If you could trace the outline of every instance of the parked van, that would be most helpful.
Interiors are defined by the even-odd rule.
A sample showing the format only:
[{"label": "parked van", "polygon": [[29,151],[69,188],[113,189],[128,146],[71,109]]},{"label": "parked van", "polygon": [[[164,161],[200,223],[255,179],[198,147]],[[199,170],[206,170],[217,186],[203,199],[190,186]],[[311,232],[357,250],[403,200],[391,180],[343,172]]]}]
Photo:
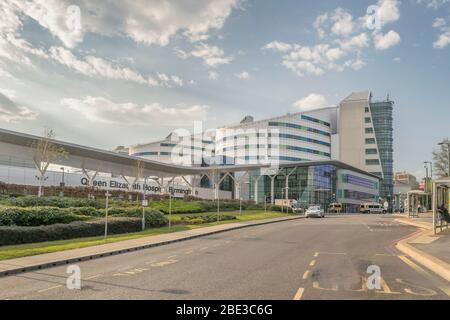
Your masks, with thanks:
[{"label": "parked van", "polygon": [[343,209],[342,204],[340,203],[331,203],[328,208],[328,212],[331,213],[342,213]]},{"label": "parked van", "polygon": [[387,213],[387,212],[384,207],[384,206],[378,203],[364,203],[360,205],[360,213],[365,213],[369,214],[373,213],[378,214],[383,213],[383,214]]}]

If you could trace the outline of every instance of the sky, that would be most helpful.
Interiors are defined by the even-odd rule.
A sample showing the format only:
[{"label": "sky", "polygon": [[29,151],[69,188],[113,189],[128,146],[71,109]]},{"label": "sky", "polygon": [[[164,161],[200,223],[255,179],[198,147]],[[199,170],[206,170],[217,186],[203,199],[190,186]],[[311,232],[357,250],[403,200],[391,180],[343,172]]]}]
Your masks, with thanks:
[{"label": "sky", "polygon": [[443,138],[450,136],[450,0],[360,0],[356,1],[262,0],[110,0],[106,1],[68,0],[1,0],[0,8],[0,128],[41,135],[45,128],[53,128],[58,139],[104,149],[112,149],[119,145],[127,146],[161,139],[177,128],[191,129],[194,121],[203,121],[204,129],[237,123],[247,114],[259,119],[340,103],[350,92],[372,90],[375,99],[385,99],[388,93],[394,102],[394,169],[408,171],[420,177],[424,176],[423,161],[432,160],[432,152]]}]

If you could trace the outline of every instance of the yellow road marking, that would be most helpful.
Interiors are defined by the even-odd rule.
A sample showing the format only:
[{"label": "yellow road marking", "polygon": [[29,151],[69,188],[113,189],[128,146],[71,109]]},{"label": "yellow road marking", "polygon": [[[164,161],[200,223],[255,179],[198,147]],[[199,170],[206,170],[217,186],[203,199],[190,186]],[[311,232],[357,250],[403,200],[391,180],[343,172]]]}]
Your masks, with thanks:
[{"label": "yellow road marking", "polygon": [[446,286],[443,282],[444,281],[438,281],[425,270],[405,256],[401,255],[400,254],[399,258],[405,263],[417,272],[421,274],[433,282],[433,284],[446,294],[446,295],[450,297],[450,287]]},{"label": "yellow road marking", "polygon": [[316,264],[316,260],[312,260],[309,265],[310,266],[312,267],[313,266]]},{"label": "yellow road marking", "polygon": [[85,278],[84,280],[89,280],[100,277],[103,275],[101,274],[97,274],[99,275],[95,275],[90,277]]},{"label": "yellow road marking", "polygon": [[319,256],[319,252],[315,252],[314,257],[318,257]]},{"label": "yellow road marking", "polygon": [[185,252],[186,255],[191,254],[194,252],[191,250]]},{"label": "yellow road marking", "polygon": [[378,253],[380,254],[376,254],[376,256],[384,256],[391,257],[395,257],[398,255],[383,253]]},{"label": "yellow road marking", "polygon": [[308,269],[306,272],[305,270],[305,274],[304,272],[302,279],[303,277],[303,280],[306,280],[309,276],[310,272]]},{"label": "yellow road marking", "polygon": [[392,294],[401,294],[401,292],[393,292],[390,288],[386,282],[384,278],[381,277],[381,283],[382,291],[378,290],[377,293]]},{"label": "yellow road marking", "polygon": [[301,300],[302,297],[304,292],[304,288],[299,288],[294,297],[293,300]]},{"label": "yellow road marking", "polygon": [[368,291],[367,282],[367,278],[363,276],[360,276],[361,282],[361,289],[350,289],[350,291],[359,292],[366,292]]},{"label": "yellow road marking", "polygon": [[346,255],[346,253],[342,253],[326,252],[320,252],[317,254],[332,255]]},{"label": "yellow road marking", "polygon": [[172,264],[178,262],[178,260],[167,260],[169,261],[164,261],[156,263],[149,265],[152,267],[161,267]]},{"label": "yellow road marking", "polygon": [[202,251],[208,249],[208,247],[203,247],[198,250]]},{"label": "yellow road marking", "polygon": [[321,287],[318,281],[314,281],[313,284],[313,288],[321,290],[330,291],[338,291],[338,285],[334,285],[330,288],[325,288]]},{"label": "yellow road marking", "polygon": [[172,259],[176,257],[177,257],[177,255],[173,255],[171,256],[170,256],[166,259]]},{"label": "yellow road marking", "polygon": [[425,293],[423,293],[417,292],[412,290],[412,288],[406,288],[403,290],[407,293],[418,296],[433,296],[437,294],[434,290],[423,287],[416,285],[415,285],[404,280],[396,278],[398,279],[395,280],[399,283],[412,287],[419,288],[419,290],[425,291]]},{"label": "yellow road marking", "polygon": [[62,287],[62,285],[59,285],[51,287],[45,289],[39,290],[38,293],[42,293],[48,291],[58,288]]}]

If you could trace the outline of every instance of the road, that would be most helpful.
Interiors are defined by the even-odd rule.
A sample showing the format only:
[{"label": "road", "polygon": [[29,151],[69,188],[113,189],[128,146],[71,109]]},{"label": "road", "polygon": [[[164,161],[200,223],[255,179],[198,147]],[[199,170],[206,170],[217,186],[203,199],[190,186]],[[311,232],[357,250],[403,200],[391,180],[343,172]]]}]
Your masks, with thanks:
[{"label": "road", "polygon": [[[0,299],[289,299],[450,299],[450,285],[431,272],[422,268],[396,250],[393,245],[395,241],[416,231],[415,227],[403,225],[395,222],[393,217],[386,215],[352,215],[348,216],[331,216],[324,219],[304,219],[243,229],[135,252],[80,263],[81,277],[81,290],[69,290],[66,286],[66,266],[26,273],[16,276],[0,278]],[[381,273],[381,288],[372,290],[367,287],[367,268],[372,265],[379,266]]]}]

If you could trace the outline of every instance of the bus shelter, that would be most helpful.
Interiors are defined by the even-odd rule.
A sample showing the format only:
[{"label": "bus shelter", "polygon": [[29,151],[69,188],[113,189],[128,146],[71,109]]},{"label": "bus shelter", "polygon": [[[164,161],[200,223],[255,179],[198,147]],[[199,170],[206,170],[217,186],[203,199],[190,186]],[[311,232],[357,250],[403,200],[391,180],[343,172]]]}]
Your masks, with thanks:
[{"label": "bus shelter", "polygon": [[429,197],[429,193],[427,193],[421,190],[412,190],[408,192],[407,193],[407,206],[406,210],[408,214],[408,217],[418,217],[420,212],[422,209],[426,210],[425,204],[427,200],[427,197]]},{"label": "bus shelter", "polygon": [[[450,206],[449,192],[450,188],[450,177],[440,179],[433,181],[433,200],[432,204],[433,208],[433,229],[435,234],[444,230],[444,229],[448,229],[449,218],[448,213]],[[447,215],[439,212],[441,210],[447,211]]]}]

